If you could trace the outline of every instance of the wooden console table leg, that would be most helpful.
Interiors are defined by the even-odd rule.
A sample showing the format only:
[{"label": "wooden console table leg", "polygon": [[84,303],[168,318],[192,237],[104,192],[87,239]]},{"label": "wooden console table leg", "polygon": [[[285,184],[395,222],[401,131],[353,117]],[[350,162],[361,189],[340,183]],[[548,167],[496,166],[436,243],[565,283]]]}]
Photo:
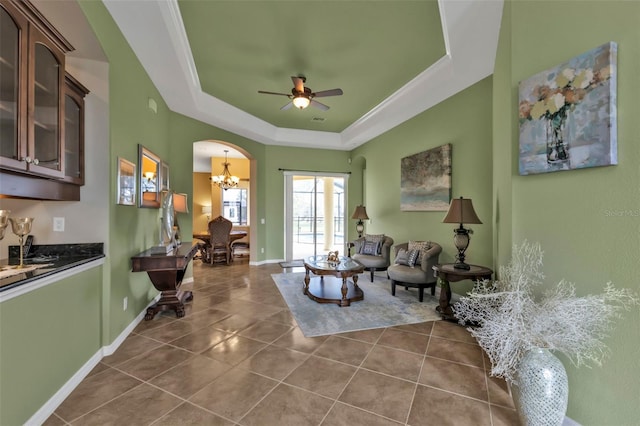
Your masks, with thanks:
[{"label": "wooden console table leg", "polygon": [[145,320],[152,320],[158,312],[169,310],[175,311],[177,317],[182,319],[185,315],[184,303],[193,300],[193,293],[190,291],[182,291],[180,288],[185,271],[183,270],[161,270],[157,271],[147,271],[148,275],[156,289],[161,291],[161,296],[157,303],[147,309],[145,316]]}]

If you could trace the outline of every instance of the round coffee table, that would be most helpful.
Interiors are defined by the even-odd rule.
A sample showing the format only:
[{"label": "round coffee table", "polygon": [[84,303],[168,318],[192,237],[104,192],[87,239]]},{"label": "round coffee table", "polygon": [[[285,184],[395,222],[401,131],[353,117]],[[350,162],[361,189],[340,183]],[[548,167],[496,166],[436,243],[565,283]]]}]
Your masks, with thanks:
[{"label": "round coffee table", "polygon": [[[358,275],[364,271],[364,265],[348,257],[343,256],[339,257],[339,262],[329,262],[325,255],[307,257],[304,261],[305,272],[304,285],[304,293],[311,299],[319,303],[336,303],[341,307],[350,306],[351,302],[360,301],[364,299],[364,292],[357,286]],[[310,272],[318,276],[310,278]],[[352,278],[353,282],[348,281],[348,278]],[[326,280],[324,276],[329,276]]]}]

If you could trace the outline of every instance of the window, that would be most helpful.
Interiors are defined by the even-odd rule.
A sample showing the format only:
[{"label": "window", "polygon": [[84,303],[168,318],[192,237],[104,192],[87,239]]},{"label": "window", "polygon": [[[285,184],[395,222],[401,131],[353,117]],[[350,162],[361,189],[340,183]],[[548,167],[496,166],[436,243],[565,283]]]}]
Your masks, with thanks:
[{"label": "window", "polygon": [[222,204],[223,208],[222,215],[229,220],[235,225],[248,225],[248,215],[247,217],[248,210],[247,206],[248,192],[247,188],[233,188],[222,191]]}]

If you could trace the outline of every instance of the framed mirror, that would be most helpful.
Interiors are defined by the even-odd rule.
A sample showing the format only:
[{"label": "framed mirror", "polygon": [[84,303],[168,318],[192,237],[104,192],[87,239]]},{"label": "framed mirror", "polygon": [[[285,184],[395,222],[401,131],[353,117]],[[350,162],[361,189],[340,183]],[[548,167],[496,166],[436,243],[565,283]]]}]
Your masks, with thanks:
[{"label": "framed mirror", "polygon": [[150,208],[160,208],[161,202],[161,159],[155,154],[140,144],[139,145],[138,168],[139,196],[139,207]]}]

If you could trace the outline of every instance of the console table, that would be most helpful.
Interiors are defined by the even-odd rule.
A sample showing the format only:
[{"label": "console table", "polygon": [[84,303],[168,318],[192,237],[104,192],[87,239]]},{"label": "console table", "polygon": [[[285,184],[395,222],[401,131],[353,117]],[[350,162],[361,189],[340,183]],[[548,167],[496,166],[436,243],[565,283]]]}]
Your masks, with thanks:
[{"label": "console table", "polygon": [[152,320],[157,312],[173,309],[179,318],[185,316],[184,303],[193,299],[192,291],[182,291],[180,287],[188,265],[196,253],[198,248],[197,244],[191,245],[184,243],[176,249],[166,254],[152,254],[151,248],[131,257],[133,272],[146,272],[156,289],[161,292],[161,298],[157,303],[147,309],[145,320]]},{"label": "console table", "polygon": [[442,280],[439,302],[439,306],[435,308],[441,315],[443,319],[456,321],[453,311],[450,304],[451,294],[450,282],[455,282],[468,279],[474,281],[486,279],[491,279],[493,271],[487,267],[475,265],[470,265],[470,270],[456,269],[453,264],[440,264],[433,266],[434,275]]}]

